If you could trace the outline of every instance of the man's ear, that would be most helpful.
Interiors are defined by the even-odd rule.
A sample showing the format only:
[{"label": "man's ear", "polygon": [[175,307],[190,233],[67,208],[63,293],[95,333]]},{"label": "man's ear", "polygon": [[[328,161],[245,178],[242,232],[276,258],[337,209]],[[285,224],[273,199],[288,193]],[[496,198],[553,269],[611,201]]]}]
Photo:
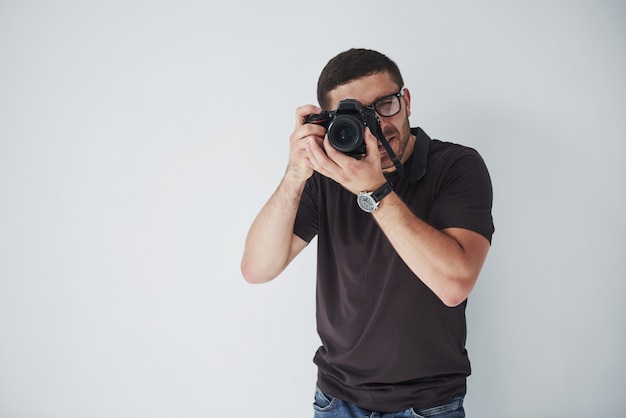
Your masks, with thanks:
[{"label": "man's ear", "polygon": [[411,116],[410,101],[411,101],[410,92],[408,88],[404,88],[404,97],[403,95],[404,101],[405,99],[407,117]]}]

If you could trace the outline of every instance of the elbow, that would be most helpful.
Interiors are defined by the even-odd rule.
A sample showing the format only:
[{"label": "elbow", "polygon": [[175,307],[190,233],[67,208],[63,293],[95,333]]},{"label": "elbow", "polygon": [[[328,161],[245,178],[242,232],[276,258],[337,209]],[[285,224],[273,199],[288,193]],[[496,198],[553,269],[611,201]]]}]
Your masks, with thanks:
[{"label": "elbow", "polygon": [[252,284],[260,284],[268,282],[272,280],[276,276],[271,276],[262,273],[264,272],[254,263],[244,257],[240,265],[240,269],[243,277],[246,282]]},{"label": "elbow", "polygon": [[244,260],[243,260],[240,266],[240,269],[243,277],[246,282],[252,284],[256,284],[261,283],[263,282],[259,276],[255,273],[255,269],[250,266],[251,265]]},{"label": "elbow", "polygon": [[447,294],[444,296],[440,297],[441,300],[445,306],[450,308],[454,308],[460,305],[467,299],[467,295],[458,292],[455,294]]},{"label": "elbow", "polygon": [[448,307],[453,308],[458,306],[466,301],[476,282],[478,276],[471,275],[455,279],[452,284],[439,295],[440,300]]}]

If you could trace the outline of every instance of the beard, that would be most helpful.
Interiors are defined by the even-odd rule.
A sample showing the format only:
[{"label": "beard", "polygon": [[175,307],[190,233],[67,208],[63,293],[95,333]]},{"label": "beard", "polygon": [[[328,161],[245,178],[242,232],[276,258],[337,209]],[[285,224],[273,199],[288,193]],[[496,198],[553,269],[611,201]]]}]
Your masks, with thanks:
[{"label": "beard", "polygon": [[[407,116],[399,130],[394,126],[387,126],[383,131],[385,138],[389,138],[389,144],[396,155],[401,162],[404,163],[406,159],[404,155],[411,136],[409,120]],[[381,165],[383,170],[388,170],[395,167],[393,162],[385,149],[385,151],[381,159]]]}]

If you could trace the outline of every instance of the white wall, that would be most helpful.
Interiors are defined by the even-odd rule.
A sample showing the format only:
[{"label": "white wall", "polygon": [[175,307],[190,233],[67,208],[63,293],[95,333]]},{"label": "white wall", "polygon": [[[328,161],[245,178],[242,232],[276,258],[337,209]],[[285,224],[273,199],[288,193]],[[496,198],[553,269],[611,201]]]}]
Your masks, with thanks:
[{"label": "white wall", "polygon": [[469,348],[475,374],[469,380],[468,417],[619,416],[626,371],[625,283],[626,113],[626,3],[619,1],[358,1],[334,2],[74,1],[5,1],[0,4],[0,417],[205,417],[209,416],[310,417],[315,375],[312,357],[318,343],[314,320],[314,249],[307,250],[276,282],[261,286],[245,285],[238,268],[246,229],[283,174],[295,106],[314,102],[317,76],[329,58],[351,46],[377,48],[399,63],[413,98],[412,124],[422,126],[431,136],[477,147],[490,167],[495,192],[493,248],[468,306]]}]

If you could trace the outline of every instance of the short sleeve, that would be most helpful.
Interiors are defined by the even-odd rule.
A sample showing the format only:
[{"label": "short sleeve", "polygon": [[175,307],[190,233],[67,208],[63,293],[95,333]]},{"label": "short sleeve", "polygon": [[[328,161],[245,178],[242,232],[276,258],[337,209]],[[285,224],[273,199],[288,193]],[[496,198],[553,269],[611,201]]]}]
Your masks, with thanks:
[{"label": "short sleeve", "polygon": [[318,233],[319,221],[319,201],[318,197],[319,189],[319,181],[318,174],[314,173],[307,181],[303,192],[297,213],[294,226],[294,233],[306,242],[310,242]]},{"label": "short sleeve", "polygon": [[434,227],[441,229],[455,227],[469,229],[482,235],[491,242],[494,231],[493,219],[491,214],[493,197],[492,183],[486,166],[481,156],[474,150],[470,148],[465,148],[462,154],[448,159],[449,165],[443,174],[443,178],[433,204],[430,222]]}]

